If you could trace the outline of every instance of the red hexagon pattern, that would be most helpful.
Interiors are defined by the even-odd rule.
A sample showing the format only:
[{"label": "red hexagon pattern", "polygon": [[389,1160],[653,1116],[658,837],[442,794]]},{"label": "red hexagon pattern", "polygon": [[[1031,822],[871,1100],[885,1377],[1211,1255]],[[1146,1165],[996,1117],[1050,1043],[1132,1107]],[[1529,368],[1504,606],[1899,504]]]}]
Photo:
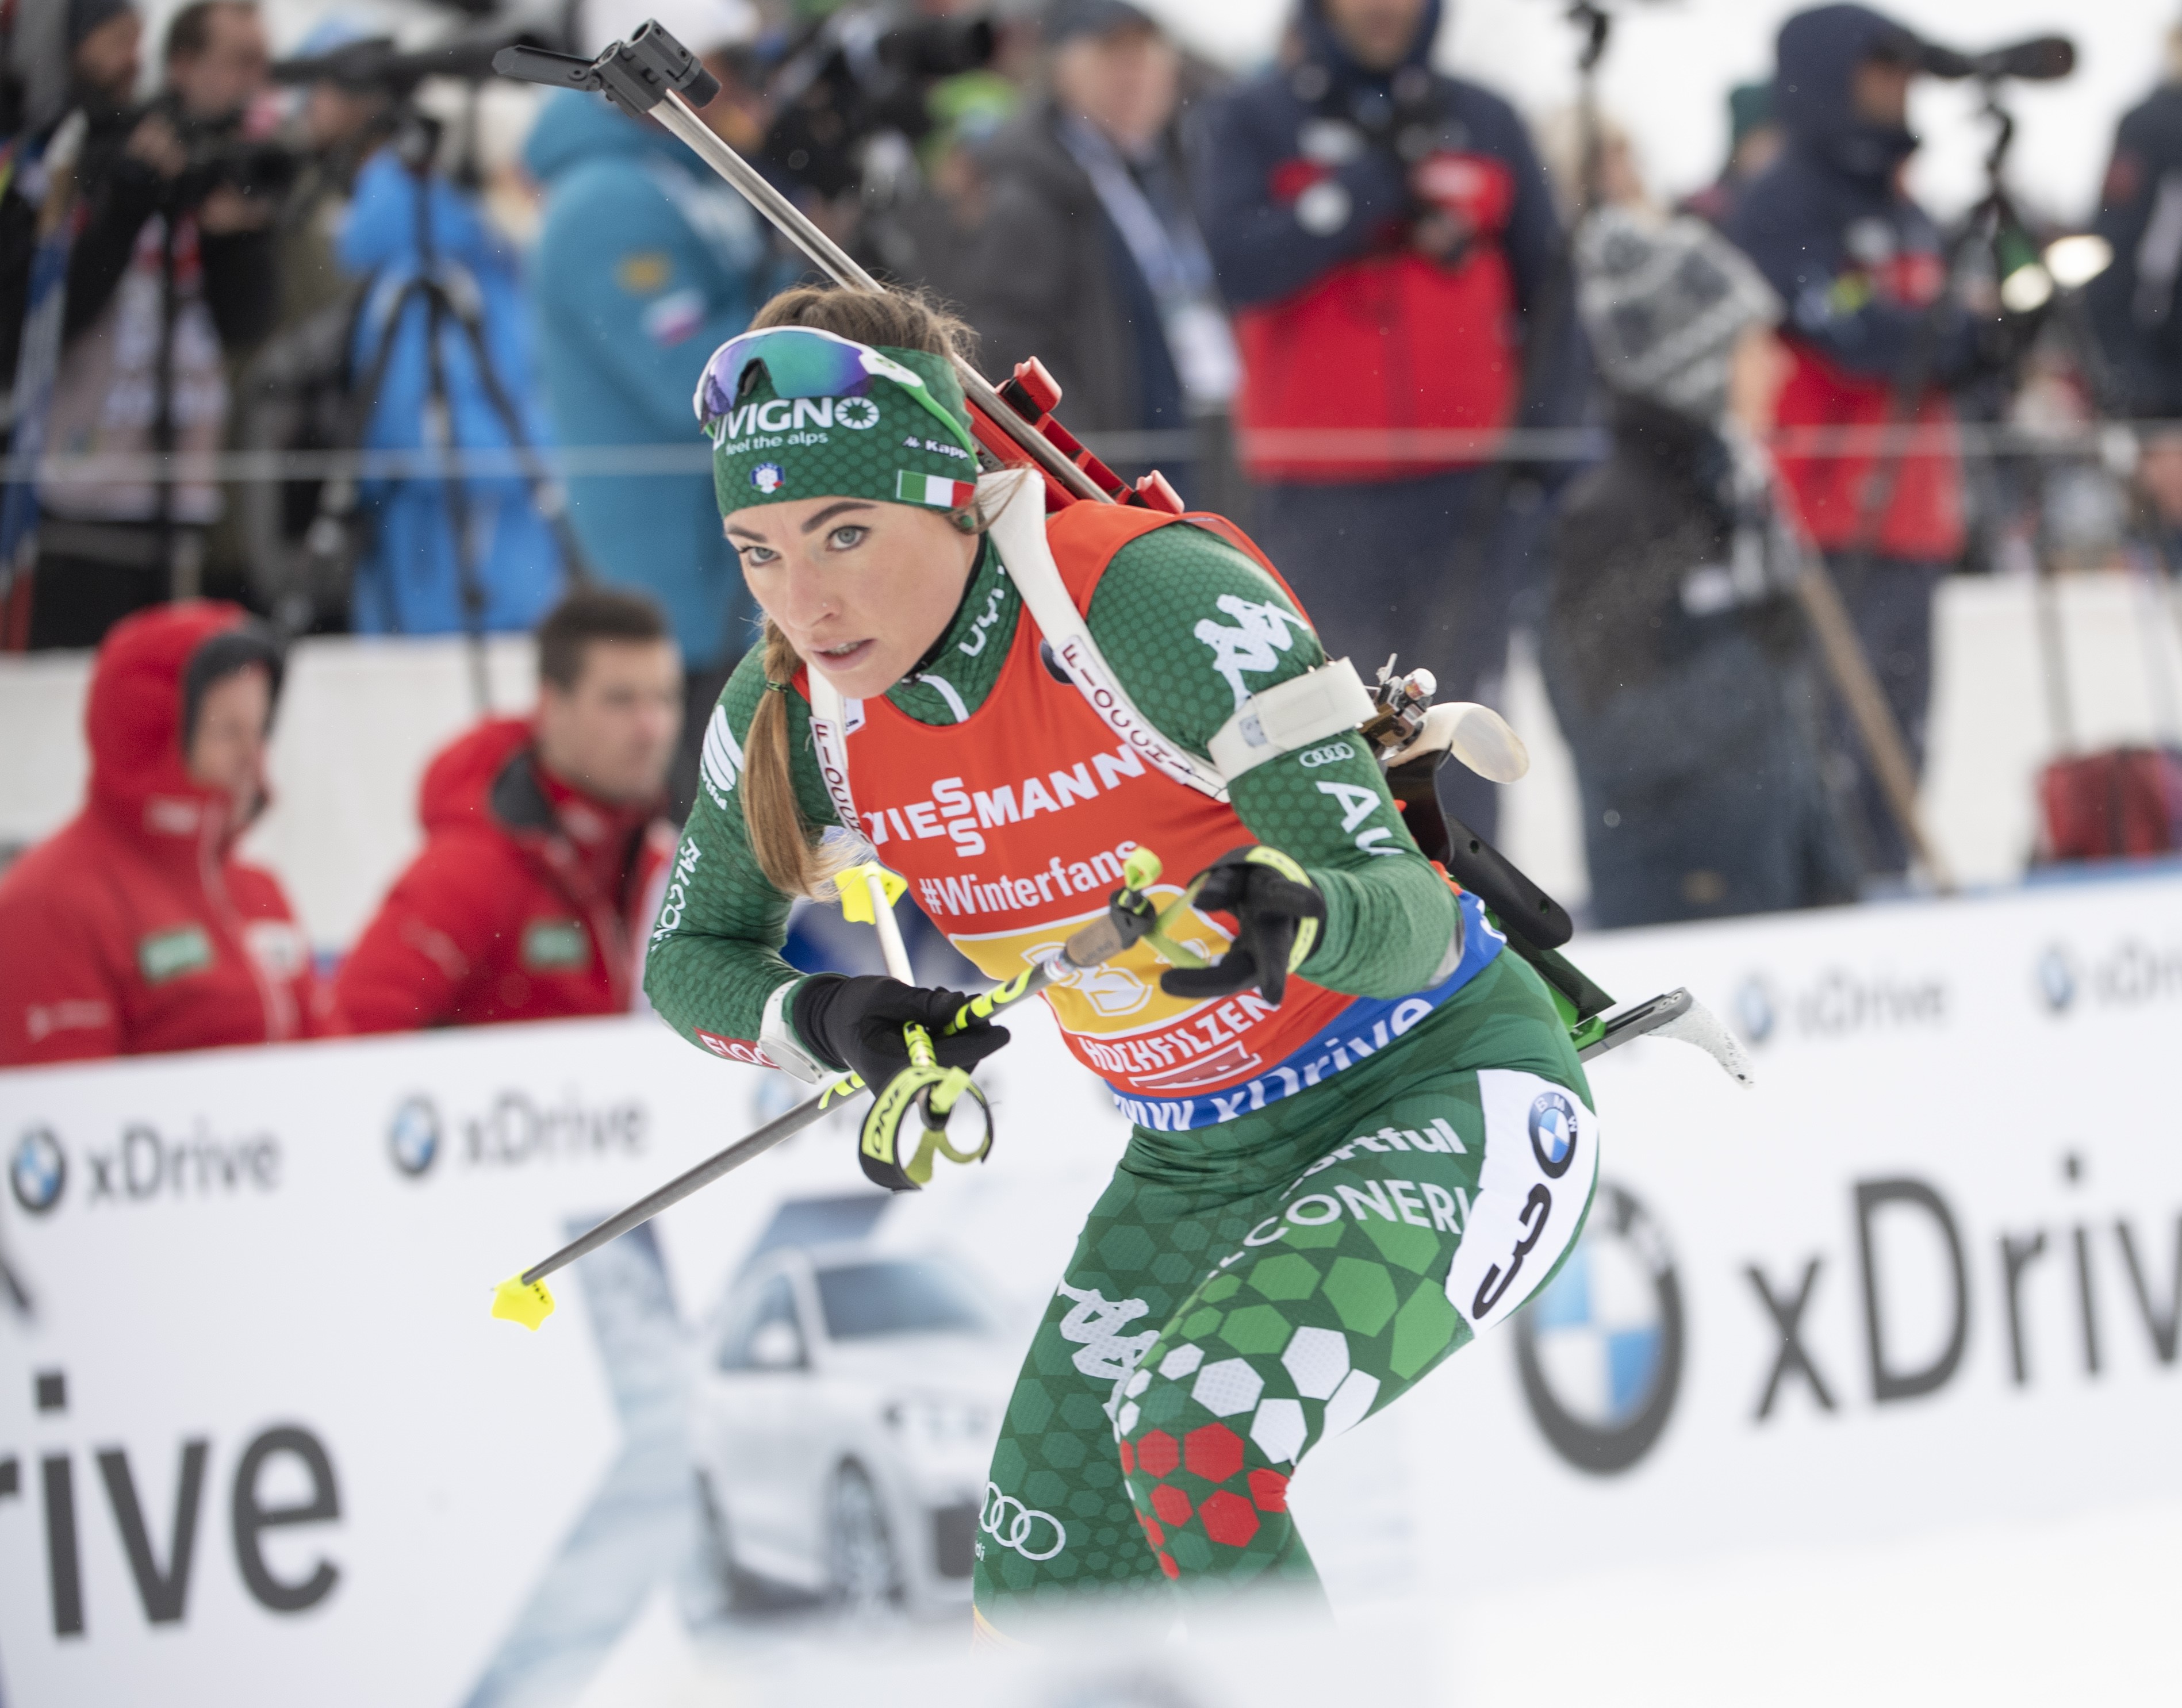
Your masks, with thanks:
[{"label": "red hexagon pattern", "polygon": [[1200,1504],[1197,1513],[1207,1534],[1215,1541],[1236,1549],[1247,1545],[1258,1531],[1260,1521],[1249,1502],[1235,1493],[1221,1490],[1210,1495]]},{"label": "red hexagon pattern", "polygon": [[1180,1462],[1180,1451],[1173,1437],[1163,1430],[1153,1430],[1144,1436],[1137,1445],[1137,1463],[1149,1475],[1158,1479],[1169,1475]]},{"label": "red hexagon pattern", "polygon": [[1210,1423],[1190,1433],[1184,1440],[1184,1462],[1189,1472],[1215,1484],[1223,1482],[1241,1468],[1243,1457],[1243,1440],[1223,1423]]},{"label": "red hexagon pattern", "polygon": [[1186,1494],[1180,1489],[1169,1484],[1160,1484],[1151,1492],[1151,1504],[1160,1519],[1170,1526],[1179,1527],[1186,1523],[1191,1515],[1191,1505]]},{"label": "red hexagon pattern", "polygon": [[1286,1512],[1285,1492],[1288,1479],[1287,1476],[1273,1469],[1262,1468],[1251,1471],[1248,1481],[1253,1499],[1259,1511],[1269,1512]]}]

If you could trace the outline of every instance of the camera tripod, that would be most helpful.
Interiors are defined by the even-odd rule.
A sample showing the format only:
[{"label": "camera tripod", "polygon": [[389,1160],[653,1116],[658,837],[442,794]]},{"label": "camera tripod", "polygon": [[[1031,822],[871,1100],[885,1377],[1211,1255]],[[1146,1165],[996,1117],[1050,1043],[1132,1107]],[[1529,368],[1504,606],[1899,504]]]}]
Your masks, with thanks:
[{"label": "camera tripod", "polygon": [[[402,329],[415,310],[422,308],[425,392],[423,423],[425,451],[442,465],[436,473],[394,477],[396,488],[412,478],[439,482],[443,489],[474,702],[481,714],[491,706],[484,639],[487,594],[482,574],[483,544],[466,475],[444,465],[461,451],[448,362],[449,334],[467,351],[482,397],[504,434],[530,502],[549,527],[569,578],[580,583],[594,578],[568,515],[565,493],[525,430],[519,411],[494,366],[484,328],[480,296],[467,271],[442,260],[433,229],[434,163],[444,129],[405,99],[394,120],[392,147],[408,180],[416,226],[413,273],[382,303],[373,302],[368,285],[359,312],[379,340],[369,367],[352,390],[342,414],[340,438],[343,449],[359,445],[371,421]],[[353,561],[362,497],[358,476],[343,472],[324,481],[305,539],[306,556],[318,570],[305,581],[338,580],[341,562]],[[474,136],[468,137],[455,182],[474,184]],[[400,615],[390,595],[388,614],[398,628]],[[291,614],[285,626],[301,627]]]}]

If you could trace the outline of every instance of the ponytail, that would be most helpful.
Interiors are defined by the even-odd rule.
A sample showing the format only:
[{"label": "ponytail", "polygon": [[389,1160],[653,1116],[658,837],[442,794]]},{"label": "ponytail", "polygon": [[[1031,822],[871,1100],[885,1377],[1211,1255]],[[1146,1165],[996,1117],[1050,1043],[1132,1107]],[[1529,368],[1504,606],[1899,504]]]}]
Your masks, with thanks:
[{"label": "ponytail", "polygon": [[792,679],[803,663],[786,634],[769,618],[763,623],[762,661],[766,687],[748,731],[740,793],[750,845],[767,879],[782,893],[826,899],[841,860],[830,855],[803,814],[795,791],[788,700]]}]

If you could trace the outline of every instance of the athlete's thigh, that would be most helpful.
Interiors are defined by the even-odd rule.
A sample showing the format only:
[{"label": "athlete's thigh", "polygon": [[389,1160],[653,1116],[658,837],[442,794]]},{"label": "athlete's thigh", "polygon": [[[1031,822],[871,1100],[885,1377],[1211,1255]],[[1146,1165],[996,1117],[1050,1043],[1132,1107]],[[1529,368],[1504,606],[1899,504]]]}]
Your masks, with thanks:
[{"label": "athlete's thigh", "polygon": [[1124,1595],[1160,1581],[1122,1485],[1112,1418],[1116,1386],[1132,1374],[1168,1319],[1203,1278],[1216,1257],[1239,1241],[1248,1224],[1240,1208],[1215,1195],[1185,1195],[1119,1169],[1088,1219],[1061,1280],[1049,1301],[1012,1392],[991,1465],[975,1552],[976,1600],[985,1617],[1087,1595]]},{"label": "athlete's thigh", "polygon": [[1385,1406],[1476,1333],[1505,1318],[1545,1282],[1575,1240],[1597,1175],[1597,1122],[1575,1092],[1529,1073],[1492,1070],[1432,1075],[1365,1112],[1294,1180],[1249,1204],[1250,1224],[1179,1310],[1123,1387],[1115,1422],[1134,1507],[1165,1577],[1285,1573],[1293,1533],[1284,1501],[1287,1480],[1312,1446]]}]

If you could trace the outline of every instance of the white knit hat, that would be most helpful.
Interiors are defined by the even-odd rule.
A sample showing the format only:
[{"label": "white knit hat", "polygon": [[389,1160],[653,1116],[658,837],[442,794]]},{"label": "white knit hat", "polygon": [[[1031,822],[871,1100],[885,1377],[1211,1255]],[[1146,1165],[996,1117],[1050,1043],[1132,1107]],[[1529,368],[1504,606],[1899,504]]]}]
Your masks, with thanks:
[{"label": "white knit hat", "polygon": [[1777,323],[1783,310],[1780,299],[1748,259],[1710,227],[1692,218],[1655,220],[1609,206],[1589,216],[1578,232],[1576,245],[1579,309],[1603,380],[1615,392],[1650,399],[1700,420],[1715,421],[1725,407],[1729,362],[1736,340],[1750,325]]}]

